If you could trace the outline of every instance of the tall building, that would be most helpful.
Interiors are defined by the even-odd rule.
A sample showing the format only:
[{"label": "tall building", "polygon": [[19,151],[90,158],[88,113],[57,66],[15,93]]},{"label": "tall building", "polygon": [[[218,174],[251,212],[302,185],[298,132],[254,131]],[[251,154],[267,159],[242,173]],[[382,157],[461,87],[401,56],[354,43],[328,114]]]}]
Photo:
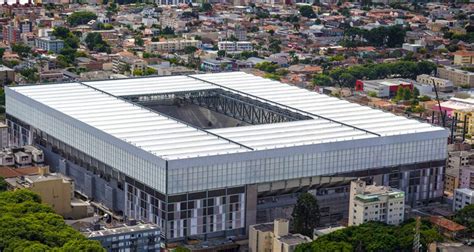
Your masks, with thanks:
[{"label": "tall building", "polygon": [[367,185],[365,181],[360,180],[351,182],[351,187],[349,207],[349,213],[348,226],[356,226],[369,221],[378,221],[393,225],[398,225],[404,221],[405,199],[405,192],[385,186]]},{"label": "tall building", "polygon": [[19,28],[18,28],[12,23],[3,26],[3,31],[2,29],[3,37],[3,41],[8,44],[14,44],[20,42],[20,36],[21,32]]},{"label": "tall building", "polygon": [[458,211],[462,209],[468,205],[470,205],[474,203],[474,190],[466,188],[462,188],[460,189],[456,189],[454,194],[453,201],[453,210],[454,212]]},{"label": "tall building", "polygon": [[43,85],[6,87],[6,114],[9,126],[18,141],[33,142],[42,148],[50,164],[55,170],[73,178],[77,190],[114,212],[130,218],[156,223],[161,229],[166,242],[183,240],[189,237],[206,238],[245,235],[248,226],[291,214],[291,207],[296,201],[295,192],[310,191],[326,199],[319,202],[328,222],[337,222],[347,216],[347,207],[333,207],[335,202],[348,206],[346,184],[351,178],[360,177],[403,190],[407,204],[414,205],[443,197],[443,178],[447,155],[447,139],[449,132],[445,129],[366,107],[271,80],[240,72],[127,79]]},{"label": "tall building", "polygon": [[427,84],[431,86],[436,85],[438,91],[445,92],[452,92],[454,87],[452,81],[439,78],[431,76],[426,74],[421,74],[423,75],[418,75],[416,79],[417,82],[423,84]]}]

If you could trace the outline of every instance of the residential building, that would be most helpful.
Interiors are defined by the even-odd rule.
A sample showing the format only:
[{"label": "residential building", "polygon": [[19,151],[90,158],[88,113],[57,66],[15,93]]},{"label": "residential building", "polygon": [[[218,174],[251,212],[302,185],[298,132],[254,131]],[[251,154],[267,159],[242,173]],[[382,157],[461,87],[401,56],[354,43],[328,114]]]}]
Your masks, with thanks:
[{"label": "residential building", "polygon": [[464,166],[460,168],[459,181],[459,188],[465,188],[474,189],[474,166],[472,165],[467,165],[469,166]]},{"label": "residential building", "polygon": [[0,65],[0,85],[6,85],[10,84],[15,81],[15,71],[12,69],[8,67],[2,65],[1,67]]},{"label": "residential building", "polygon": [[474,203],[474,190],[467,188],[459,188],[455,190],[453,200],[453,211],[456,212],[462,209],[468,205],[470,205]]},{"label": "residential building", "polygon": [[362,224],[369,221],[378,221],[393,225],[398,225],[404,221],[405,203],[405,192],[385,186],[367,185],[365,181],[361,180],[351,182],[351,187],[349,205],[349,216],[348,225],[350,226]]},{"label": "residential building", "polygon": [[441,234],[451,239],[455,240],[463,237],[467,228],[464,226],[457,223],[453,221],[440,216],[430,216],[428,219],[438,231]]},{"label": "residential building", "polygon": [[474,73],[456,68],[454,67],[446,66],[442,66],[444,67],[438,67],[437,70],[439,78],[448,80],[452,81],[455,86],[467,87],[470,88],[474,87]]},{"label": "residential building", "polygon": [[218,45],[219,50],[229,51],[231,52],[238,51],[236,52],[247,51],[251,51],[253,50],[253,46],[251,42],[247,41],[236,41],[238,42],[230,41],[220,41],[219,40]]},{"label": "residential building", "polygon": [[193,47],[200,48],[201,46],[201,41],[192,39],[191,40],[183,39],[179,39],[175,40],[168,40],[156,42],[148,42],[145,46],[145,51],[149,53],[164,52],[172,52],[181,51],[188,47]]},{"label": "residential building", "polygon": [[104,248],[108,251],[160,251],[161,247],[160,230],[158,226],[153,224],[135,223],[129,223],[114,227],[99,227],[98,230],[91,230],[82,233],[89,239],[99,241]]},{"label": "residential building", "polygon": [[17,43],[21,41],[20,36],[21,32],[19,28],[17,27],[12,23],[3,26],[3,31],[2,29],[3,37],[3,41],[8,44],[13,44]]},{"label": "residential building", "polygon": [[311,242],[311,239],[307,237],[300,234],[293,234],[289,233],[289,220],[285,219],[275,219],[273,223],[268,223],[253,225],[249,226],[249,251],[252,252],[268,251],[271,252],[293,252],[297,245],[305,243]]},{"label": "residential building", "polygon": [[15,189],[20,188],[26,188],[36,193],[41,197],[42,203],[46,204],[52,208],[54,212],[66,218],[78,219],[83,218],[88,216],[88,208],[89,204],[87,203],[73,198],[74,192],[74,185],[73,180],[60,174],[49,172],[49,167],[46,166],[42,167],[38,167],[38,174],[32,175],[27,175],[14,178],[10,178],[6,180],[10,187]]},{"label": "residential building", "polygon": [[454,64],[457,65],[470,65],[474,64],[474,51],[457,51],[454,53]]},{"label": "residential building", "polygon": [[112,60],[112,65],[113,63],[112,70],[115,73],[132,73],[137,70],[140,71],[144,72],[145,71],[147,67],[147,63],[143,60],[133,56],[121,56]]},{"label": "residential building", "polygon": [[382,79],[378,80],[357,80],[355,84],[355,91],[362,91],[366,93],[375,93],[376,97],[385,98],[390,98],[395,96],[397,92],[400,87],[406,88],[413,89],[413,81],[406,80],[400,79]]},{"label": "residential building", "polygon": [[29,20],[23,20],[19,22],[18,25],[21,34],[22,33],[31,33],[33,30],[33,23]]},{"label": "residential building", "polygon": [[434,84],[435,85],[436,85],[438,91],[443,92],[452,92],[454,88],[453,82],[449,80],[439,78],[425,74],[423,74],[417,76],[416,80],[418,83],[430,85],[432,88]]},{"label": "residential building", "polygon": [[233,68],[233,62],[229,60],[221,59],[222,60],[214,59],[204,59],[201,64],[201,68],[203,71],[210,72],[216,72],[231,71]]},{"label": "residential building", "polygon": [[445,173],[444,186],[444,190],[447,195],[453,195],[455,190],[460,187],[460,180],[461,168],[470,166],[474,165],[474,151],[470,150],[469,146],[459,145],[450,145],[449,148],[447,164]]},{"label": "residential building", "polygon": [[[290,217],[292,204],[296,203],[295,190],[314,190],[323,213],[332,211],[327,223],[334,223],[346,218],[348,195],[347,178],[360,177],[402,190],[407,204],[415,206],[424,202],[441,198],[443,194],[442,179],[446,165],[448,130],[425,123],[362,106],[290,85],[241,72],[190,75],[79,82],[44,85],[22,85],[5,87],[6,99],[6,117],[15,145],[25,142],[38,144],[55,170],[73,179],[76,190],[125,218],[152,222],[160,227],[165,243],[175,242],[198,236],[216,237],[245,236],[250,225],[272,221],[277,218]],[[198,111],[187,110],[186,104],[192,104]],[[171,109],[160,109],[161,105],[167,105]]]},{"label": "residential building", "polygon": [[423,46],[419,44],[415,44],[403,43],[402,47],[403,49],[408,51],[415,52],[415,53],[419,51],[419,50],[424,47]]},{"label": "residential building", "polygon": [[49,52],[58,53],[64,48],[64,41],[60,39],[56,39],[55,37],[38,37],[40,38],[36,38],[36,42],[35,45],[36,47]]}]

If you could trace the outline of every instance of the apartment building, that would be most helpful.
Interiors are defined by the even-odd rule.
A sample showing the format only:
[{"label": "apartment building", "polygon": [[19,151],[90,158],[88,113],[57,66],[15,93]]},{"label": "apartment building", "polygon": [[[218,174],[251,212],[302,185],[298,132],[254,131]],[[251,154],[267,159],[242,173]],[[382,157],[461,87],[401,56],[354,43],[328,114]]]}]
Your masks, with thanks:
[{"label": "apartment building", "polygon": [[89,203],[78,200],[73,198],[74,192],[74,185],[73,180],[60,174],[49,172],[49,167],[38,167],[38,174],[32,175],[28,175],[14,178],[10,178],[6,180],[10,188],[17,189],[24,188],[32,191],[40,195],[43,203],[51,207],[54,211],[56,213],[66,218],[76,219],[83,218],[88,216],[88,209]]},{"label": "apartment building", "polygon": [[469,146],[465,145],[450,145],[449,147],[447,164],[445,173],[445,177],[444,186],[445,194],[449,195],[453,195],[455,190],[460,187],[460,180],[461,168],[470,166],[474,164],[474,152],[470,150]]},{"label": "apartment building", "polygon": [[452,92],[454,87],[453,82],[449,80],[439,78],[431,76],[426,74],[422,74],[417,76],[416,80],[418,83],[430,85],[432,88],[435,84],[439,92]]},{"label": "apartment building", "polygon": [[474,190],[466,188],[462,188],[460,189],[456,189],[454,195],[453,206],[453,210],[454,212],[458,211],[462,209],[468,205],[470,205],[474,203]]},{"label": "apartment building", "polygon": [[474,64],[474,51],[458,51],[454,53],[454,64],[457,65],[469,65]]},{"label": "apartment building", "polygon": [[369,221],[380,221],[389,224],[398,225],[404,221],[404,215],[405,207],[404,203],[405,197],[405,192],[385,186],[367,185],[365,181],[360,180],[351,182],[349,206],[349,215],[348,226],[359,225]]},{"label": "apartment building", "polygon": [[474,87],[474,73],[456,68],[447,66],[442,66],[444,67],[438,67],[437,70],[439,78],[449,80],[456,86]]},{"label": "apartment building", "polygon": [[150,42],[145,45],[145,48],[146,52],[150,53],[161,52],[170,52],[181,51],[185,49],[187,47],[193,47],[200,48],[201,46],[201,41],[192,39],[191,40],[183,39],[180,39],[176,40],[168,40],[156,42]]},{"label": "apartment building", "polygon": [[251,51],[253,50],[253,46],[251,42],[247,41],[236,41],[238,42],[230,41],[220,41],[219,43],[218,41],[218,46],[219,50],[230,51],[232,52],[235,51],[239,52],[244,51]]},{"label": "apartment building", "polygon": [[12,23],[11,24],[5,25],[4,24],[2,32],[3,36],[3,41],[8,44],[14,44],[20,42],[20,36],[21,32],[19,28],[17,27]]},{"label": "apartment building", "polygon": [[127,72],[132,73],[136,70],[143,71],[145,71],[147,67],[147,63],[143,60],[135,57],[121,56],[112,60],[112,71],[115,73],[123,73]]},{"label": "apartment building", "polygon": [[286,219],[275,219],[273,223],[267,223],[254,225],[250,226],[249,231],[249,251],[252,252],[268,251],[269,252],[293,252],[297,245],[304,243],[311,242],[311,239],[307,237],[300,234],[293,234],[289,233],[289,221]]},{"label": "apartment building", "polygon": [[59,53],[64,47],[64,41],[59,39],[57,39],[54,37],[40,37],[35,39],[35,45],[36,47],[49,52],[50,51],[55,53]]}]

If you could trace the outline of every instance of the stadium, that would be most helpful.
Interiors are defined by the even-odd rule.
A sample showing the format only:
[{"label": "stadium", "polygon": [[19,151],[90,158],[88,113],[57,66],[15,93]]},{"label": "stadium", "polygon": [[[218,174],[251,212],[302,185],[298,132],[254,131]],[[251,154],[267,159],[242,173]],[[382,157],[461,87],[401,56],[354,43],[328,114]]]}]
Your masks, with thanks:
[{"label": "stadium", "polygon": [[347,217],[348,181],[360,177],[380,184],[393,186],[405,190],[407,203],[413,205],[441,197],[443,192],[443,176],[447,153],[448,130],[271,80],[240,72],[128,79],[7,87],[6,92],[7,121],[11,131],[9,142],[14,145],[35,144],[43,148],[51,168],[73,178],[76,190],[106,209],[125,218],[139,219],[158,224],[166,241],[181,240],[190,237],[202,238],[245,235],[248,225],[288,216],[299,192],[307,191],[315,194],[318,198],[324,223],[333,223]]}]

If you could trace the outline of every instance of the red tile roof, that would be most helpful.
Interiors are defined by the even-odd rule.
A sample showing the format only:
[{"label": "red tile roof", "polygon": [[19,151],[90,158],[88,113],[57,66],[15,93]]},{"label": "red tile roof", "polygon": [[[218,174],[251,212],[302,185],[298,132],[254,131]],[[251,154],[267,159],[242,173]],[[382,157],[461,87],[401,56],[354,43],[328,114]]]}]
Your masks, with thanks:
[{"label": "red tile roof", "polygon": [[437,226],[441,227],[451,232],[456,232],[461,231],[466,229],[466,227],[450,220],[440,216],[431,216],[429,219],[431,223],[432,223]]}]

